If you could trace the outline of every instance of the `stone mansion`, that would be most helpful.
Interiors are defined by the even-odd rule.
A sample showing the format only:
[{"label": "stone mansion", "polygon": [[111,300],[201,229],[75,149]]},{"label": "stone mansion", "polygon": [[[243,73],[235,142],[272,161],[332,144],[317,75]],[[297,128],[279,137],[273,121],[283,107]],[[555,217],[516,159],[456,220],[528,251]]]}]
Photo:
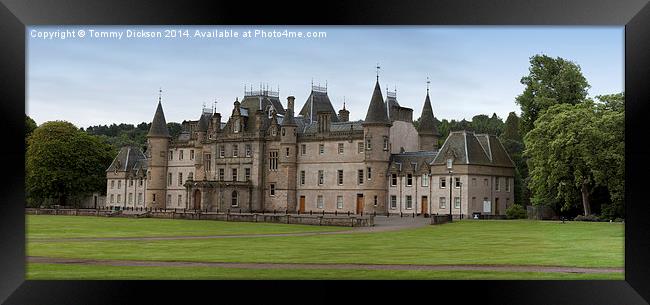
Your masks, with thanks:
[{"label": "stone mansion", "polygon": [[138,147],[124,146],[107,169],[107,189],[106,206],[145,208],[194,209],[222,212],[253,212],[270,211],[346,213],[386,213],[449,214],[470,216],[474,213],[502,215],[513,202],[514,165],[497,136],[463,131],[452,132],[439,149],[437,143],[439,138],[428,90],[425,98],[418,128],[413,125],[413,109],[400,106],[394,92],[387,92],[385,100],[377,78],[364,121],[349,121],[349,112],[344,106],[336,113],[325,88],[312,85],[311,92],[296,116],[294,109],[294,96],[287,96],[286,110],[279,99],[279,93],[268,90],[245,91],[242,100],[235,99],[230,117],[223,123],[221,114],[204,108],[198,120],[182,121],[183,131],[173,139],[168,131],[160,97],[147,137],[147,148],[144,153]]}]

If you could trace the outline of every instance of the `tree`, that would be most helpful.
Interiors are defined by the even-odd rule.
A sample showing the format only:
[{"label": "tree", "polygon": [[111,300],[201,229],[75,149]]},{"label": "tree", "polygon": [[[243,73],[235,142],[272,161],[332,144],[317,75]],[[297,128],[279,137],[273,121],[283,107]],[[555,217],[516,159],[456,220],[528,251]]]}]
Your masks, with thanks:
[{"label": "tree", "polygon": [[28,138],[37,127],[37,125],[35,121],[29,117],[30,116],[25,115],[25,145],[26,143],[25,149],[27,149],[28,143]]},{"label": "tree", "polygon": [[591,214],[590,194],[598,187],[603,186],[608,187],[612,201],[622,200],[624,177],[624,114],[619,111],[608,110],[606,106],[596,104],[592,101],[588,100],[575,105],[561,104],[551,106],[535,121],[534,128],[524,137],[525,149],[524,153],[528,158],[528,167],[531,171],[529,184],[533,197],[531,201],[535,204],[551,204],[558,201],[563,211],[569,210],[581,201],[584,215]]},{"label": "tree", "polygon": [[74,196],[86,195],[96,191],[104,191],[106,186],[105,172],[112,160],[116,152],[111,146],[97,137],[88,134],[76,128],[73,124],[63,121],[53,121],[44,123],[33,131],[29,139],[29,144],[26,156],[26,187],[30,197],[37,199],[56,199],[60,205],[64,205],[68,199]]},{"label": "tree", "polygon": [[504,125],[504,129],[500,136],[500,139],[506,151],[515,164],[514,191],[514,199],[515,203],[525,206],[530,203],[527,196],[527,190],[525,178],[528,176],[528,169],[523,154],[524,146],[522,137],[519,128],[520,120],[515,112],[510,112]]},{"label": "tree", "polygon": [[569,104],[574,105],[583,101],[587,95],[587,90],[590,86],[582,74],[580,67],[576,64],[559,57],[554,58],[544,55],[534,55],[530,60],[529,75],[522,77],[520,82],[526,86],[523,93],[516,98],[516,103],[521,106],[522,111],[521,122],[521,130],[524,135],[534,128],[534,122],[545,110],[554,105],[559,104]]}]

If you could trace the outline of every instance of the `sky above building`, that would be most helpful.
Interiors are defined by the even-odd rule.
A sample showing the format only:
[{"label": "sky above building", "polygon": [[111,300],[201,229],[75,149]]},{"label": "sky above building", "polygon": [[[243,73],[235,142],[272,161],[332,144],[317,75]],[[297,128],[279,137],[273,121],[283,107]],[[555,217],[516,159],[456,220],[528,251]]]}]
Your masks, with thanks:
[{"label": "sky above building", "polygon": [[[216,108],[227,120],[236,98],[242,99],[246,88],[256,90],[263,86],[280,91],[280,99],[286,107],[286,96],[295,95],[297,113],[309,95],[311,84],[325,86],[335,109],[340,110],[345,101],[351,120],[364,119],[371,97],[379,64],[379,81],[385,98],[387,90],[397,90],[397,100],[402,106],[414,109],[414,120],[420,116],[426,93],[428,76],[434,115],[439,119],[471,119],[474,115],[495,113],[505,119],[510,111],[521,112],[514,99],[525,89],[519,80],[528,73],[530,56],[541,54],[564,58],[578,64],[590,85],[589,96],[622,92],[624,88],[624,27],[539,27],[359,26],[298,27],[294,26],[205,26],[197,27],[175,26],[64,26],[33,26],[27,28],[27,90],[26,113],[39,124],[53,120],[66,120],[80,127],[102,124],[151,122],[155,111],[160,88],[167,123],[198,119],[204,104],[210,108],[216,100]],[[274,30],[279,33],[295,34],[302,33],[303,37],[286,37],[268,32]],[[320,37],[306,37],[308,32],[321,32]],[[238,37],[207,37],[229,33]],[[243,37],[249,30],[253,37]],[[163,37],[144,37],[159,34]]]}]

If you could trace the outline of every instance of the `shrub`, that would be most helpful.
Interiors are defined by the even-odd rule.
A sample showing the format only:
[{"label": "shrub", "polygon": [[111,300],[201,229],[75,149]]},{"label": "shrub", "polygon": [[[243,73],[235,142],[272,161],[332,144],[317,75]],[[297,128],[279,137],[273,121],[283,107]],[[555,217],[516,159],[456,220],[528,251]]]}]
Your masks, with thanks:
[{"label": "shrub", "polygon": [[618,222],[622,222],[625,220],[622,218],[617,218],[613,221]]},{"label": "shrub", "polygon": [[526,211],[523,206],[522,206],[518,204],[515,204],[510,207],[506,209],[506,215],[508,219],[519,219],[526,218],[527,215]]},{"label": "shrub", "polygon": [[579,215],[574,218],[574,221],[590,221],[594,222],[599,221],[601,220],[595,215],[591,214],[587,216],[581,215]]}]

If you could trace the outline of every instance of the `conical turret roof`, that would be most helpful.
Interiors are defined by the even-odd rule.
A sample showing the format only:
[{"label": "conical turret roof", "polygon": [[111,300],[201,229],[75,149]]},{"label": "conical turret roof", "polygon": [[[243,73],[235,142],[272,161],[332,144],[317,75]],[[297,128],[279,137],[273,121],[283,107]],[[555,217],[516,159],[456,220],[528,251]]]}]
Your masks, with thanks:
[{"label": "conical turret roof", "polygon": [[364,123],[372,123],[391,124],[387,114],[385,105],[381,91],[378,81],[377,80],[375,87]]},{"label": "conical turret roof", "polygon": [[420,123],[418,129],[418,133],[421,134],[434,135],[438,135],[438,133],[433,113],[432,107],[429,96],[428,91],[427,93],[422,112],[420,119]]},{"label": "conical turret roof", "polygon": [[170,137],[170,135],[166,125],[166,122],[162,106],[160,101],[159,101],[154,117],[152,121],[150,129],[146,137]]}]

